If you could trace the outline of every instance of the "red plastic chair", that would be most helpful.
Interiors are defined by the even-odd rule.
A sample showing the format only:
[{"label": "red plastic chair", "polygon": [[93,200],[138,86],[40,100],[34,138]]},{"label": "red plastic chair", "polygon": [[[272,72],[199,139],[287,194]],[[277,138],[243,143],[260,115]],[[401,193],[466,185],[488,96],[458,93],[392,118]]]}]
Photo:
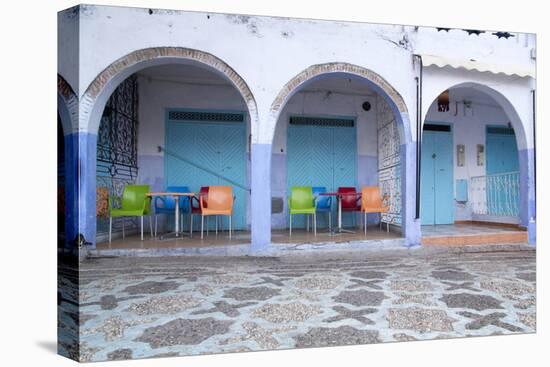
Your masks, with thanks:
[{"label": "red plastic chair", "polygon": [[[193,229],[193,215],[202,215],[202,211],[200,203],[200,198],[202,198],[203,207],[206,208],[208,207],[208,198],[209,186],[201,186],[199,193],[199,197],[193,196],[190,202],[190,237],[192,237]],[[208,226],[207,228],[207,234],[208,232]]]},{"label": "red plastic chair", "polygon": [[[343,194],[341,198],[342,212],[350,212],[361,211],[361,196],[357,194],[356,187],[338,187],[338,194]],[[348,193],[350,195],[344,195]]]}]

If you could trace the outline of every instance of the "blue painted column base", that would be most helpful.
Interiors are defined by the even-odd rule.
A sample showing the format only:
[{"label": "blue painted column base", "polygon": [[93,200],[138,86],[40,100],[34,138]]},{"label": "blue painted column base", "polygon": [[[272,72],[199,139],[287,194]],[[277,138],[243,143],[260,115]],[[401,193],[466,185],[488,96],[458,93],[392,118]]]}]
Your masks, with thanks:
[{"label": "blue painted column base", "polygon": [[97,135],[90,134],[85,132],[77,132],[66,135],[64,139],[65,143],[65,199],[66,203],[65,224],[65,231],[66,235],[65,248],[71,250],[78,249],[79,242],[86,242],[86,246],[90,248],[95,248],[96,241],[96,159]]},{"label": "blue painted column base", "polygon": [[520,176],[520,224],[528,230],[528,242],[531,246],[536,244],[536,197],[535,188],[534,165],[534,157],[535,153],[534,149],[523,149],[518,152],[519,156]]},{"label": "blue painted column base", "polygon": [[271,164],[272,144],[252,144],[251,149],[251,247],[250,252],[256,255],[269,252],[271,241]]},{"label": "blue painted column base", "polygon": [[420,219],[415,219],[416,209],[416,143],[412,142],[401,145],[401,196],[402,208],[401,215],[402,227],[406,241],[408,247],[420,246],[421,242],[421,226]]}]

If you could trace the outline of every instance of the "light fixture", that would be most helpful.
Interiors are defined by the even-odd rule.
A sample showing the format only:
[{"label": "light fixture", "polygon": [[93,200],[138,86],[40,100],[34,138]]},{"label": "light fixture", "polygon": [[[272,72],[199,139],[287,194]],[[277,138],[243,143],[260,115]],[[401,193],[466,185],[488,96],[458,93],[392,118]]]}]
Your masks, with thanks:
[{"label": "light fixture", "polygon": [[450,91],[446,90],[438,96],[437,100],[438,106],[438,111],[441,112],[448,112],[449,110],[449,105],[450,101],[449,96],[449,92]]}]

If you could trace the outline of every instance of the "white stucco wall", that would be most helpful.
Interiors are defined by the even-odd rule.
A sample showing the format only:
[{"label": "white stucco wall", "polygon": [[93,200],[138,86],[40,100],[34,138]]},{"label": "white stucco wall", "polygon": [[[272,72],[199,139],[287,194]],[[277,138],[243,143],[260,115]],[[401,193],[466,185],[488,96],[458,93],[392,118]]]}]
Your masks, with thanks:
[{"label": "white stucco wall", "polygon": [[[153,9],[151,15],[148,9],[102,6],[81,5],[78,16],[79,73],[75,73],[70,61],[60,62],[59,70],[75,88],[80,97],[99,73],[116,60],[138,49],[163,46],[186,47],[211,53],[227,63],[243,78],[250,88],[258,106],[261,127],[253,133],[253,142],[270,143],[274,126],[268,126],[269,107],[285,83],[301,71],[312,65],[333,62],[345,62],[361,66],[374,71],[387,80],[403,97],[410,116],[415,117],[416,77],[417,73],[411,55],[424,53],[460,59],[468,59],[533,68],[534,62],[531,58],[531,49],[535,47],[535,35],[515,33],[512,39],[499,39],[489,33],[470,36],[462,30],[452,30],[448,32],[437,32],[435,28],[256,16],[247,16]],[[466,81],[477,81],[496,86],[516,108],[522,122],[526,125],[531,110],[528,92],[535,84],[527,78],[513,78],[502,83],[502,77],[488,73],[461,71],[452,75],[441,69],[435,68],[436,78],[430,82],[430,71],[425,72],[425,112],[431,102],[426,102],[450,85]],[[74,33],[70,19],[74,19],[74,11],[70,9],[59,15],[59,34]],[[60,56],[64,56],[76,46],[70,36],[63,36],[59,38]],[[87,121],[80,121],[79,130],[87,130]],[[529,131],[526,131],[527,147],[531,146]],[[416,134],[412,123],[413,139]]]}]

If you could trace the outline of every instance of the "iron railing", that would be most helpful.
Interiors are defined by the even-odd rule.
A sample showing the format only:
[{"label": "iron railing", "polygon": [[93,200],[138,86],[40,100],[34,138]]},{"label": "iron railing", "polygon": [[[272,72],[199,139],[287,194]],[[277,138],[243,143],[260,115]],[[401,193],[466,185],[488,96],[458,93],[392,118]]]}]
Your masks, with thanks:
[{"label": "iron railing", "polygon": [[473,213],[480,215],[503,216],[510,216],[515,217],[519,216],[519,172],[507,172],[505,173],[472,177],[470,187],[470,193]]}]

